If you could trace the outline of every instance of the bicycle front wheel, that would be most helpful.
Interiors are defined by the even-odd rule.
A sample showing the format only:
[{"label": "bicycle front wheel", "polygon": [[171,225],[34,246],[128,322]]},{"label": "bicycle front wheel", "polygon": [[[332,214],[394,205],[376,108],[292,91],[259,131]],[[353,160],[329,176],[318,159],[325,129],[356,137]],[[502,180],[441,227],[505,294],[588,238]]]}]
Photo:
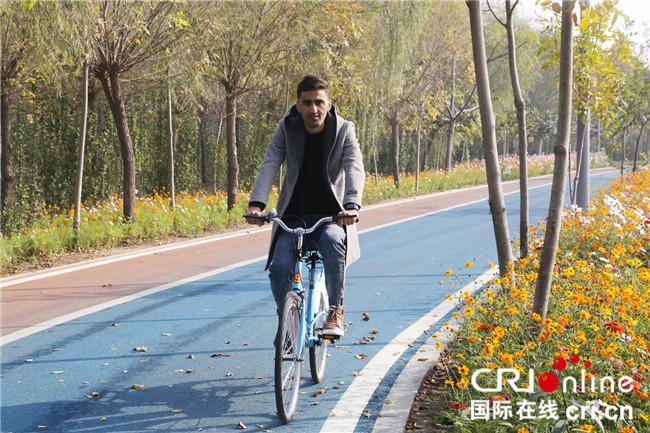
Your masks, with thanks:
[{"label": "bicycle front wheel", "polygon": [[[316,383],[320,383],[323,379],[325,371],[325,366],[327,358],[328,340],[323,338],[318,338],[313,346],[309,348],[310,367],[312,380]],[[313,335],[317,337],[322,334],[326,317],[327,316],[321,314],[320,318],[314,323]],[[328,306],[324,296],[321,296],[319,303],[319,310],[317,314],[322,311],[327,312]]]},{"label": "bicycle front wheel", "polygon": [[288,423],[294,416],[298,400],[301,376],[301,355],[298,351],[300,334],[300,300],[294,292],[288,292],[280,317],[276,339],[275,368],[275,393],[278,416],[284,423]]}]

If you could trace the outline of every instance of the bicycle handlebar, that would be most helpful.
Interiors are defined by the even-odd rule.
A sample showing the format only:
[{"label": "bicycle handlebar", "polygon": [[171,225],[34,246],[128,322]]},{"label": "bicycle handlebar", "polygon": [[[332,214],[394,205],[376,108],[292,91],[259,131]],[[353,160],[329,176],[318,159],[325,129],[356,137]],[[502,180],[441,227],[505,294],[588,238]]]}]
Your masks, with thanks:
[{"label": "bicycle handlebar", "polygon": [[[312,233],[316,230],[323,224],[329,222],[334,222],[340,219],[351,217],[344,215],[336,215],[324,217],[320,219],[309,228],[305,228],[299,227],[291,229],[282,221],[280,216],[278,216],[274,209],[270,209],[267,215],[258,216],[248,215],[244,215],[245,218],[259,219],[265,222],[272,222],[276,223],[285,231],[289,233],[306,235]],[[359,220],[357,215],[355,222]]]}]

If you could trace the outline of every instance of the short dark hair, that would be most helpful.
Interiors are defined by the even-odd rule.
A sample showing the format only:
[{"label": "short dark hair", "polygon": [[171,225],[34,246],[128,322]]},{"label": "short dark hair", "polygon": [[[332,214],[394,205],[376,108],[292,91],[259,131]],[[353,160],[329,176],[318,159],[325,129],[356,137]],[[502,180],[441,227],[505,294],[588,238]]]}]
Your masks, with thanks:
[{"label": "short dark hair", "polygon": [[297,87],[297,98],[299,99],[302,92],[306,91],[317,90],[325,90],[329,97],[329,84],[324,78],[313,75],[306,75],[300,82]]}]

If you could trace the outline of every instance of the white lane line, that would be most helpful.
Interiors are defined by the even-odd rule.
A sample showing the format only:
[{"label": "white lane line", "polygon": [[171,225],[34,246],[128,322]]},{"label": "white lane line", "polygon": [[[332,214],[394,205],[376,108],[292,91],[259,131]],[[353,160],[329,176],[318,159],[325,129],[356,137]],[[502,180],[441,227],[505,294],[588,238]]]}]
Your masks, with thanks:
[{"label": "white lane line", "polygon": [[[57,269],[41,271],[31,275],[12,277],[0,280],[1,287],[6,287],[27,282],[49,277],[117,262],[130,259],[178,249],[193,247],[198,245],[254,234],[248,229],[232,233],[216,235],[189,241],[176,243],[165,246],[148,248],[137,252],[129,252],[105,258],[101,258],[67,266],[63,266]],[[265,228],[255,229],[254,233],[270,230],[270,226]]]},{"label": "white lane line", "polygon": [[[434,309],[429,312],[398,335],[372,358],[343,394],[322,427],[319,433],[350,433],[354,432],[359,419],[377,387],[386,374],[399,358],[395,353],[404,353],[412,343],[441,318],[455,309],[456,303],[452,300],[445,300]],[[497,270],[491,269],[453,294],[454,299],[461,293],[465,292],[472,294],[496,275]],[[395,413],[400,411],[408,415],[412,400],[413,394],[410,401],[401,394],[396,400]],[[390,428],[384,431],[391,433],[402,429],[405,424],[406,418],[403,423],[391,422],[388,418],[391,414],[387,413],[383,415],[390,424]],[[419,376],[418,385],[423,377]],[[383,420],[379,426],[383,426]],[[412,357],[411,360],[418,358]]]},{"label": "white lane line", "polygon": [[20,339],[36,333],[78,318],[90,314],[118,305],[128,302],[175,287],[206,278],[267,259],[263,256],[230,265],[214,270],[156,287],[126,296],[103,303],[49,320],[0,337],[0,347]]}]

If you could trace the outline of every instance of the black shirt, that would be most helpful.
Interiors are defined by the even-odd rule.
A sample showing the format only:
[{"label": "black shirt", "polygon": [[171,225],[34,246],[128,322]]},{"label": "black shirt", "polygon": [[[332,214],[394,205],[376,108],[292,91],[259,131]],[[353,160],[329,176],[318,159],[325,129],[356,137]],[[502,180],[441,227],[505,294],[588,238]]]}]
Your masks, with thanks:
[{"label": "black shirt", "polygon": [[[324,153],[324,130],[316,134],[306,134],[303,159],[298,179],[288,206],[284,213],[285,217],[292,216],[300,217],[313,216],[328,216],[338,214],[340,208],[332,192],[327,178],[325,165],[327,157]],[[284,218],[290,225],[292,219]]]}]

